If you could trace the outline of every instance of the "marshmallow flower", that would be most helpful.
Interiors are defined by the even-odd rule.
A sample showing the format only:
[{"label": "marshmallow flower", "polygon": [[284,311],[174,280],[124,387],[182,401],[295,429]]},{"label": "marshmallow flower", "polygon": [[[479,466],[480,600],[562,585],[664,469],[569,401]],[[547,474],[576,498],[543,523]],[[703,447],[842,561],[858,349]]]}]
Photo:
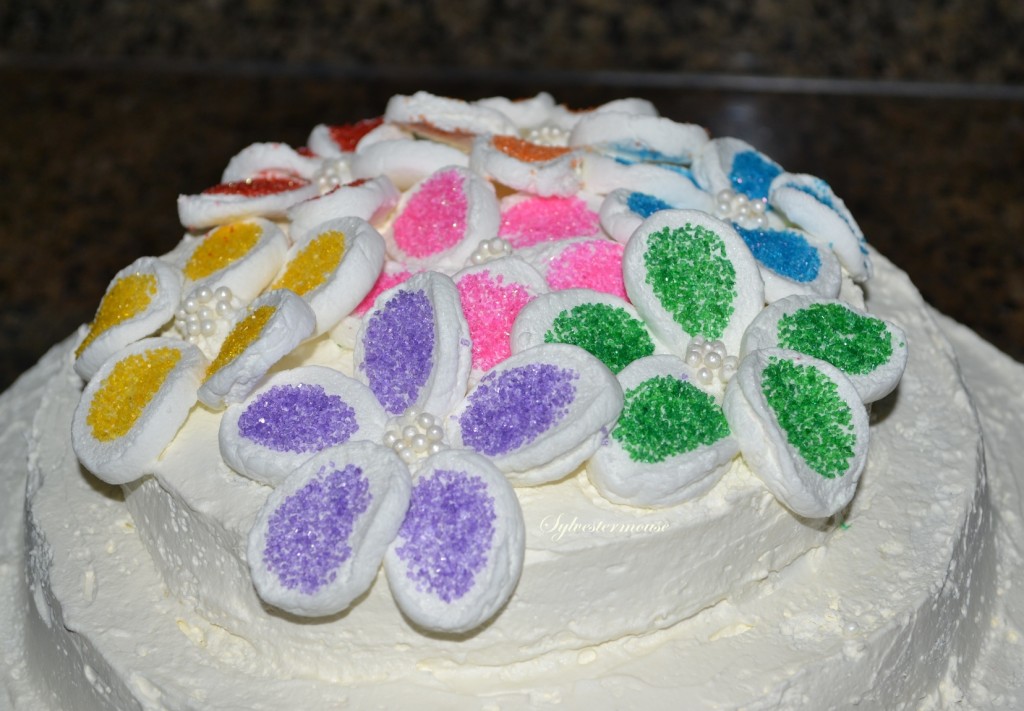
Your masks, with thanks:
[{"label": "marshmallow flower", "polygon": [[194,346],[174,338],[148,338],[139,341],[119,351],[104,363],[85,389],[73,417],[72,426],[72,445],[81,463],[95,475],[110,484],[123,484],[140,478],[173,439],[196,402],[196,392],[207,364],[206,357]]},{"label": "marshmallow flower", "polygon": [[259,512],[249,535],[247,555],[254,584],[261,599],[283,610],[302,616],[325,616],[343,611],[373,583],[387,548],[394,539],[408,509],[411,486],[408,469],[393,452],[377,444],[361,441],[322,451],[293,472],[282,485],[273,491]]},{"label": "marshmallow flower", "polygon": [[867,413],[859,395],[849,379],[829,363],[793,351],[765,349],[753,352],[742,360],[736,375],[727,385],[723,407],[727,420],[747,464],[779,501],[799,515],[814,518],[832,517],[850,502],[867,459],[869,433]]},{"label": "marshmallow flower", "polygon": [[181,195],[178,199],[179,218],[183,226],[190,230],[202,229],[249,217],[260,216],[272,219],[283,217],[291,206],[320,194],[317,184],[296,175],[276,175],[250,178],[243,180],[218,184],[196,195]]},{"label": "marshmallow flower", "polygon": [[470,631],[492,617],[510,597],[521,574],[525,547],[525,530],[522,512],[512,488],[498,469],[485,458],[472,452],[449,450],[431,456],[420,464],[414,476],[409,508],[402,524],[383,561],[389,586],[398,606],[413,623],[432,631],[459,633]]}]

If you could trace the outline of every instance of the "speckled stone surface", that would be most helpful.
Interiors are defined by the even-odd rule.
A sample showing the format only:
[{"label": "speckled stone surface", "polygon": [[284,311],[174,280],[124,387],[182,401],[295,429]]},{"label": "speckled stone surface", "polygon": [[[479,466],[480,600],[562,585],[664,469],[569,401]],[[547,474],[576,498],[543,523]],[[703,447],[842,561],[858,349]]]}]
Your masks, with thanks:
[{"label": "speckled stone surface", "polygon": [[677,71],[920,81],[1024,82],[1024,4],[1017,0],[867,0],[863,2],[833,2],[829,0],[634,0],[628,3],[609,0],[433,0],[360,0],[356,2],[265,0],[182,0],[178,2],[10,0],[0,4],[0,46],[15,54],[176,61],[262,61],[280,64],[343,67],[467,67],[508,70],[609,70]]},{"label": "speckled stone surface", "polygon": [[1024,101],[934,99],[670,89],[630,89],[542,81],[536,76],[404,82],[400,80],[235,76],[143,71],[99,72],[6,68],[0,68],[0,94],[9,110],[0,111],[0,238],[5,252],[0,264],[0,387],[5,387],[48,348],[91,317],[112,274],[139,256],[166,252],[183,236],[174,205],[178,193],[198,191],[218,181],[222,169],[234,152],[256,140],[279,140],[300,146],[316,122],[344,122],[381,113],[389,95],[422,89],[469,98],[498,94],[524,97],[544,88],[572,106],[587,106],[637,92],[654,101],[666,116],[709,126],[717,135],[734,135],[753,143],[790,170],[823,176],[845,200],[871,242],[909,273],[931,304],[970,326],[1019,360],[1024,357]]}]

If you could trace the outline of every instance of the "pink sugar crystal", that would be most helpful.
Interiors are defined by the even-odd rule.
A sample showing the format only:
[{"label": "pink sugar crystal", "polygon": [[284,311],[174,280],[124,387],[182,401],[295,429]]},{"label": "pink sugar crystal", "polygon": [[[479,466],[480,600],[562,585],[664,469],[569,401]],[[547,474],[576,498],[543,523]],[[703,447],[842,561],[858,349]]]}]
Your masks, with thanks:
[{"label": "pink sugar crystal", "polygon": [[460,242],[466,234],[468,204],[462,176],[454,170],[446,170],[435,174],[421,185],[394,222],[393,231],[395,242],[404,253],[414,258],[422,258],[448,250]]},{"label": "pink sugar crystal", "polygon": [[457,284],[464,313],[468,323],[472,344],[473,367],[481,371],[487,371],[510,356],[510,333],[515,320],[521,309],[533,298],[526,287],[514,282],[504,283],[502,275],[492,276],[488,270],[467,275],[460,279]]},{"label": "pink sugar crystal", "polygon": [[503,212],[498,235],[505,239],[517,248],[528,247],[538,243],[573,237],[596,235],[599,229],[599,215],[588,208],[584,201],[576,197],[567,198],[530,198],[514,204]]},{"label": "pink sugar crystal", "polygon": [[359,316],[363,315],[368,309],[372,307],[378,296],[385,291],[409,279],[412,275],[409,271],[405,270],[392,274],[383,271],[370,291],[360,304],[354,309],[353,313]]},{"label": "pink sugar crystal", "polygon": [[622,265],[624,245],[608,240],[591,240],[570,245],[558,256],[552,260],[547,273],[547,280],[553,291],[574,288],[586,288],[627,299],[623,282]]}]

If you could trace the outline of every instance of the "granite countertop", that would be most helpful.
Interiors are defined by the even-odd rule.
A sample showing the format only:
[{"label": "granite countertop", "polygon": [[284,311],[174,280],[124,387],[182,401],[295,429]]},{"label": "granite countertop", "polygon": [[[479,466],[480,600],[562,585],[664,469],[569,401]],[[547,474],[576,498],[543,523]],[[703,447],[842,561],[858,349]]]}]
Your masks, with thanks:
[{"label": "granite countertop", "polygon": [[0,92],[7,110],[0,112],[0,177],[0,236],[4,249],[0,279],[0,390],[91,315],[113,274],[139,256],[165,253],[183,236],[174,205],[177,195],[213,185],[230,156],[253,141],[275,140],[302,146],[311,127],[320,122],[341,123],[381,113],[389,95],[422,89],[469,98],[491,95],[525,96],[545,89],[572,106],[592,106],[615,97],[639,94],[651,99],[667,117],[707,125],[716,135],[733,135],[751,142],[791,171],[823,176],[852,210],[869,241],[911,275],[927,300],[1019,360],[1024,360],[1024,102],[1014,98],[941,98],[866,89],[833,93],[770,91],[709,83],[696,87],[605,85],[581,75],[460,74],[456,78],[378,75],[338,77],[308,75],[134,70],[130,66],[111,71],[0,66]]}]

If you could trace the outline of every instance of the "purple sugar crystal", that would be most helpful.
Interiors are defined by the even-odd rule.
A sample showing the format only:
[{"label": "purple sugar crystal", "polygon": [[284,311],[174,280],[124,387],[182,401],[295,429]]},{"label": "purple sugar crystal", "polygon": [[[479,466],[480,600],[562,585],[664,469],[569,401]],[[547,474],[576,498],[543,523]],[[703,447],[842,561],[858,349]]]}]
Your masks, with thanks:
[{"label": "purple sugar crystal", "polygon": [[335,580],[339,566],[351,557],[352,549],[348,542],[356,519],[367,510],[372,497],[369,491],[369,483],[359,467],[350,464],[341,470],[326,468],[282,502],[269,518],[263,560],[266,566],[285,588],[296,589],[305,594],[313,594],[319,589]]},{"label": "purple sugar crystal", "polygon": [[314,452],[347,442],[358,429],[355,410],[339,396],[327,394],[322,386],[311,384],[291,384],[274,386],[261,395],[243,412],[238,421],[239,432],[244,437],[272,450],[283,452]]},{"label": "purple sugar crystal", "polygon": [[558,423],[566,416],[575,397],[575,387],[572,382],[580,377],[577,372],[546,363],[534,363],[497,373],[493,371],[485,375],[469,398],[468,405],[460,420],[463,442],[470,448],[489,456],[501,455],[526,445]]},{"label": "purple sugar crystal", "polygon": [[427,381],[433,367],[434,331],[434,314],[432,305],[423,291],[400,291],[369,319],[363,343],[364,357],[360,367],[367,375],[370,388],[386,411],[394,415],[401,414],[416,401],[419,391]]},{"label": "purple sugar crystal", "polygon": [[494,499],[488,493],[486,484],[480,477],[457,471],[437,470],[428,477],[421,478],[413,489],[408,511],[398,535],[403,542],[394,552],[406,565],[406,574],[420,592],[428,591],[447,603],[462,597],[473,587],[476,575],[486,566],[495,533],[494,522],[496,518]]}]

